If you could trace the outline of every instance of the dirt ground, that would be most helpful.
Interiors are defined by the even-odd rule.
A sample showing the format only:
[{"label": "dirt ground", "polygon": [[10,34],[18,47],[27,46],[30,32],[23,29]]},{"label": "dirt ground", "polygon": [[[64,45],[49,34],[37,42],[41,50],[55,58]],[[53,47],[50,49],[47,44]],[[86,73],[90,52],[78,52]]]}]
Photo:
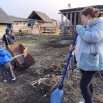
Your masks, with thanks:
[{"label": "dirt ground", "polygon": [[[55,89],[60,82],[63,71],[66,64],[69,52],[69,46],[71,43],[71,37],[68,37],[62,38],[58,36],[48,35],[33,35],[35,36],[29,35],[31,36],[22,36],[24,37],[17,36],[17,42],[19,42],[23,44],[24,46],[29,48],[29,53],[33,56],[35,60],[35,64],[28,68],[22,69],[23,70],[15,69],[14,70],[15,74],[17,78],[18,79],[14,82],[10,82],[4,83],[0,82],[0,103],[50,103],[50,95]],[[71,69],[68,72],[65,80],[64,89],[63,87],[64,93],[64,103],[77,103],[82,100],[83,100],[79,87],[79,83],[81,74],[80,73],[76,74],[77,73],[73,72],[76,67],[75,66],[72,61]],[[100,76],[98,72],[93,79],[94,92],[93,99],[94,103],[103,103],[103,80]]]}]

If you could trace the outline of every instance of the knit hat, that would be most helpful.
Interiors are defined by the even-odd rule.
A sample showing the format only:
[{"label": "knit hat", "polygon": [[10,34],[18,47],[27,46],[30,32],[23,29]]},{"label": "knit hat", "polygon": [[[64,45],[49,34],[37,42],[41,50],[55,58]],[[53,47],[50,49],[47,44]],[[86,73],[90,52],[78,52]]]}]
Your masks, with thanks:
[{"label": "knit hat", "polygon": [[12,29],[8,28],[6,29],[6,33],[10,32],[11,30]]}]

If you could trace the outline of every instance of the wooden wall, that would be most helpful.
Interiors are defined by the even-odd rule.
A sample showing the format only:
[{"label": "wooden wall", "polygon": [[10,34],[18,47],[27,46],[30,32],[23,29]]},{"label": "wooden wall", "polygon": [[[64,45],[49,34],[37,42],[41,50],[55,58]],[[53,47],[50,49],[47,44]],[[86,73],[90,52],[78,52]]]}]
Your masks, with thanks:
[{"label": "wooden wall", "polygon": [[41,34],[44,33],[57,34],[59,34],[59,24],[56,20],[52,20],[52,22],[39,23],[40,28],[40,32]]},{"label": "wooden wall", "polygon": [[15,22],[12,24],[13,30],[13,32],[19,32],[20,29],[24,29],[23,30],[27,29],[27,22]]},{"label": "wooden wall", "polygon": [[0,24],[0,39],[4,33],[5,35],[5,31],[7,27],[7,25],[5,24],[6,25]]}]

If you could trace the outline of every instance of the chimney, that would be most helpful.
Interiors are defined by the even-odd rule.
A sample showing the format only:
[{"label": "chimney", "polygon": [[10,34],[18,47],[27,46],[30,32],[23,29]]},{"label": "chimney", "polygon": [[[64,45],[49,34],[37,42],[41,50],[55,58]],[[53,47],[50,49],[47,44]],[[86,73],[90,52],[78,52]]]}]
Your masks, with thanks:
[{"label": "chimney", "polygon": [[71,4],[69,2],[68,6],[69,10],[71,8]]}]

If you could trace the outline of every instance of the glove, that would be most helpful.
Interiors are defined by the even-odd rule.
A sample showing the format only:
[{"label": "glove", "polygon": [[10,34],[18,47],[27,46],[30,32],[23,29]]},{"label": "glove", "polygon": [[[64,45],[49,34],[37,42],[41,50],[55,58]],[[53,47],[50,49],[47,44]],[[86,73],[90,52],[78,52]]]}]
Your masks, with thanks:
[{"label": "glove", "polygon": [[76,31],[78,34],[78,35],[82,36],[86,30],[82,25],[77,25],[76,27]]}]

